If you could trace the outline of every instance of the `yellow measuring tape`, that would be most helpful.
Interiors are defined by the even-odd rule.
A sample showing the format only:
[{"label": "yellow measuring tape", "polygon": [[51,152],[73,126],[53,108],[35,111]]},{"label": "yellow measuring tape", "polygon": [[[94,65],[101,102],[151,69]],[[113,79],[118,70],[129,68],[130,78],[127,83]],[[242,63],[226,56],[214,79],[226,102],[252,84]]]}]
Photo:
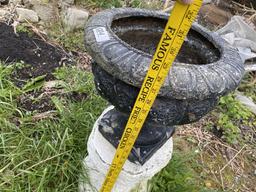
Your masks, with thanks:
[{"label": "yellow measuring tape", "polygon": [[[141,90],[138,96],[128,121],[111,165],[104,182],[100,191],[103,192],[111,192],[112,189],[121,171],[123,166],[127,159],[138,136],[148,114],[167,75],[186,37],[188,32],[191,28],[192,24],[196,17],[202,4],[202,0],[194,0],[193,4],[187,5],[177,2],[176,2],[172,12],[158,46],[147,74],[142,85]],[[146,92],[142,90],[149,90]]]}]

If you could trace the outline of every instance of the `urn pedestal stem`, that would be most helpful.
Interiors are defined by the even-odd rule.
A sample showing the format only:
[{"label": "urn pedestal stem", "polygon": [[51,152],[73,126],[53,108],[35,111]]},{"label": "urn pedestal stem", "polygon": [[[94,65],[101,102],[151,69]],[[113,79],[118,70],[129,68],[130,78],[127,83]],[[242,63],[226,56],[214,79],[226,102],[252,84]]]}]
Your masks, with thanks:
[{"label": "urn pedestal stem", "polygon": [[[100,121],[105,117],[103,116],[115,107],[111,106],[105,110],[95,123],[87,144],[88,156],[84,160],[84,166],[88,176],[90,180],[90,185],[89,183],[81,182],[79,188],[80,192],[95,192],[99,191],[105,178],[110,165],[114,156],[116,149],[110,142],[103,137],[99,130]],[[127,160],[112,191],[113,192],[131,192],[135,191],[144,192],[148,192],[148,181],[163,168],[168,164],[172,156],[173,144],[172,138],[169,138],[151,157],[151,158],[142,165],[138,162],[132,162],[129,160]],[[110,129],[107,126],[106,129]]]}]

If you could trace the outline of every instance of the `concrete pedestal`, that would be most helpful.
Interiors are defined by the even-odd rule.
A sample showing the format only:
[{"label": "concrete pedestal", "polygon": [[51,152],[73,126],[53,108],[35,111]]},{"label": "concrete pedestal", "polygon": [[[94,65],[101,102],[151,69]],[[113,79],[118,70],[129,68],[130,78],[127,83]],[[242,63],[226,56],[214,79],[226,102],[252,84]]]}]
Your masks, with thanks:
[{"label": "concrete pedestal", "polygon": [[[107,172],[114,156],[116,150],[101,134],[98,129],[98,123],[104,114],[113,109],[113,105],[105,110],[99,118],[94,125],[92,132],[89,138],[87,146],[88,150],[88,156],[84,160],[84,166],[90,179],[90,185],[82,181],[80,182],[79,191],[82,192],[95,192],[99,191],[104,180]],[[170,138],[144,165],[136,164],[131,162],[127,160],[112,191],[113,192],[133,192],[131,191],[147,192],[147,181],[153,177],[157,173],[168,164],[172,156],[173,144],[172,138]]]}]

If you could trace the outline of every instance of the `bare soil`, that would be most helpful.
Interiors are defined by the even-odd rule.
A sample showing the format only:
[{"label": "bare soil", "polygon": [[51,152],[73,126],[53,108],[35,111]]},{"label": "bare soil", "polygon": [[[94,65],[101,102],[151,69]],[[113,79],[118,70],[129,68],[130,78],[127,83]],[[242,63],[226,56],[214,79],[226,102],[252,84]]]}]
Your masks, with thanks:
[{"label": "bare soil", "polygon": [[18,98],[19,103],[19,107],[28,111],[31,111],[39,113],[49,112],[50,111],[55,110],[55,106],[51,99],[52,96],[57,96],[57,97],[72,101],[80,102],[86,99],[88,95],[85,93],[71,92],[67,93],[63,92],[60,90],[50,90],[46,91],[39,91],[33,92],[26,94],[23,95]]},{"label": "bare soil", "polygon": [[[45,75],[44,81],[46,81],[54,79],[53,73],[55,69],[62,66],[66,64],[71,64],[71,59],[67,53],[64,50],[57,46],[52,45],[44,41],[39,37],[34,34],[29,34],[24,32],[15,34],[13,27],[8,25],[4,23],[0,23],[0,60],[7,64],[11,64],[15,62],[24,63],[22,67],[17,67],[14,74],[12,78],[17,86],[21,88],[27,81],[37,77]],[[24,94],[19,97],[19,101],[18,105],[19,107],[28,111],[44,112],[54,110],[55,108],[54,104],[50,101],[52,96],[68,97],[69,99],[78,101],[83,99],[87,97],[86,94],[82,95],[78,93],[60,93],[59,91],[53,90],[52,92],[34,91]]]},{"label": "bare soil", "polygon": [[56,46],[51,45],[38,37],[39,36],[33,35],[32,37],[27,33],[19,33],[15,34],[13,27],[8,25],[4,23],[0,23],[0,60],[6,62],[6,63],[21,62],[25,64],[25,67],[18,69],[15,75],[15,83],[21,87],[25,81],[39,76],[46,75],[45,80],[53,79],[52,73],[55,69],[61,66],[65,63],[67,63],[69,58],[65,51],[60,48]]}]

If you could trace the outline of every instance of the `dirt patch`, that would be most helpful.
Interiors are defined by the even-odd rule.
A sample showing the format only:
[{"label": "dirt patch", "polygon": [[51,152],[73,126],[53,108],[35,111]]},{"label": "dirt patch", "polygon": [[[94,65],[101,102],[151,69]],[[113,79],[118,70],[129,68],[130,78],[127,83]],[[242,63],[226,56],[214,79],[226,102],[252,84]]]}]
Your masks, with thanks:
[{"label": "dirt patch", "polygon": [[67,54],[59,47],[53,46],[34,35],[31,38],[30,35],[26,33],[19,33],[15,34],[12,26],[9,26],[3,23],[0,23],[0,60],[7,63],[18,62],[24,62],[25,66],[18,69],[15,75],[15,83],[21,87],[24,83],[24,81],[43,75],[46,75],[45,79],[48,80],[53,78],[51,73],[57,68],[61,66],[65,63],[69,63],[69,58]]},{"label": "dirt patch", "polygon": [[55,93],[56,94],[51,94],[45,93],[41,91],[39,92],[33,92],[26,94],[23,95],[18,98],[19,108],[23,109],[27,111],[35,111],[39,113],[40,113],[53,110],[56,108],[51,100],[51,96],[59,96],[59,94]]},{"label": "dirt patch", "polygon": [[[226,143],[221,139],[215,136],[217,132],[213,133],[205,129],[210,122],[212,122],[212,117],[210,114],[205,117],[196,123],[182,126],[178,129],[174,138],[175,140],[177,150],[178,150],[182,153],[193,150],[193,144],[200,154],[198,157],[194,156],[200,167],[197,171],[201,174],[202,172],[207,183],[211,183],[205,186],[210,189],[221,189],[225,191],[253,192],[256,191],[255,184],[255,170],[256,162],[255,156],[255,138],[252,143],[249,145],[250,139],[246,144],[240,143],[232,145]],[[220,131],[216,135],[220,136]]]},{"label": "dirt patch", "polygon": [[[18,87],[23,87],[27,81],[40,76],[45,76],[43,80],[47,81],[55,79],[52,73],[56,70],[55,69],[64,65],[69,65],[73,63],[71,58],[61,47],[55,46],[44,41],[37,36],[33,34],[23,32],[15,34],[13,27],[5,24],[6,23],[0,23],[0,60],[7,64],[7,65],[16,62],[22,63],[21,66],[16,68],[12,78]],[[32,91],[19,96],[18,101],[18,107],[24,110],[42,113],[56,109],[54,104],[51,99],[52,95],[66,100],[77,101],[81,101],[87,98],[87,94],[83,93],[72,92],[66,93],[62,90],[42,90]]]},{"label": "dirt patch", "polygon": [[86,99],[88,94],[84,93],[72,92],[66,93],[62,91],[64,90],[46,90],[48,91],[43,91],[33,92],[26,94],[23,95],[18,98],[19,107],[24,110],[29,111],[40,113],[43,113],[49,111],[56,110],[56,108],[54,104],[51,99],[51,97],[55,96],[61,99],[68,100],[76,102],[80,102]]}]

